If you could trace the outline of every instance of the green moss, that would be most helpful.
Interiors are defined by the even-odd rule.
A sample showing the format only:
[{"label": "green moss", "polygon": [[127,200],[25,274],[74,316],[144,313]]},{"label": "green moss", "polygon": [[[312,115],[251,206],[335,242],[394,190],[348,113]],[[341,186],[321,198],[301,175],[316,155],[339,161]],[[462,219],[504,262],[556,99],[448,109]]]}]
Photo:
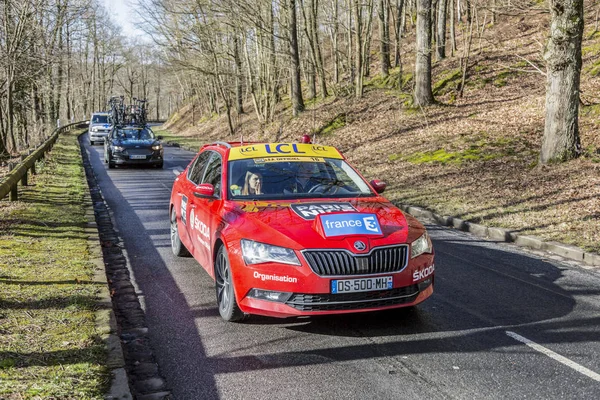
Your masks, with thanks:
[{"label": "green moss", "polygon": [[[401,154],[393,154],[388,157],[390,161],[400,160],[416,164],[448,164],[459,165],[470,162],[482,162],[504,157],[520,155],[528,157],[532,156],[532,150],[527,143],[510,138],[501,138],[494,141],[489,141],[484,131],[474,138],[470,137],[470,143],[466,143],[466,138],[462,139],[463,143],[449,143],[443,148],[431,151],[419,152],[405,155]],[[463,149],[454,149],[459,146]],[[468,148],[464,148],[465,144]]]},{"label": "green moss", "polygon": [[212,113],[203,115],[196,123],[198,124],[205,123],[216,119],[220,116],[217,113],[213,112]]},{"label": "green moss", "polygon": [[413,74],[403,74],[400,77],[400,68],[396,67],[389,70],[388,76],[383,77],[380,73],[365,82],[365,86],[370,87],[381,89],[402,89],[406,83],[407,79],[411,79]]},{"label": "green moss", "polygon": [[447,71],[439,75],[438,79],[435,83],[432,88],[434,96],[443,95],[447,93],[455,90],[460,82],[462,75],[460,69],[452,69],[454,70]]},{"label": "green moss", "polygon": [[341,128],[345,126],[346,124],[346,114],[342,114],[344,113],[338,115],[327,124],[316,132],[320,134],[321,135],[328,135]]},{"label": "green moss", "polygon": [[585,116],[596,117],[600,116],[600,104],[594,104],[592,105],[584,105],[580,106],[580,110],[581,114]]}]

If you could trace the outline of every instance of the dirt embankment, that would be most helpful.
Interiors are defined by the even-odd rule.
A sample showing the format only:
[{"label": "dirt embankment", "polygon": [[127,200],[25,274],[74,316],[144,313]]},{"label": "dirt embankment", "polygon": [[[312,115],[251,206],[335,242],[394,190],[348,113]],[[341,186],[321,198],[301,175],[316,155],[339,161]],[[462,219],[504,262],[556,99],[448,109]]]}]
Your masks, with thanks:
[{"label": "dirt embankment", "polygon": [[[372,76],[363,98],[333,97],[315,102],[299,117],[291,118],[289,109],[279,108],[273,123],[260,125],[248,103],[247,113],[236,118],[238,130],[235,137],[229,136],[224,116],[201,121],[192,126],[190,111],[182,108],[176,121],[171,121],[167,128],[178,135],[196,137],[202,142],[233,140],[298,141],[303,133],[315,134],[316,142],[337,146],[368,179],[379,178],[389,183],[386,195],[389,199],[426,207],[439,213],[576,245],[600,253],[600,33],[593,34],[594,23],[590,14],[584,35],[580,132],[583,154],[579,159],[559,165],[541,166],[537,163],[544,126],[545,80],[542,53],[548,30],[548,15],[533,11],[521,17],[502,17],[495,26],[487,27],[482,37],[474,40],[463,98],[457,95],[461,51],[433,65],[434,93],[438,104],[424,109],[407,108],[406,100],[410,92],[410,81],[399,91],[392,83],[398,79],[398,69],[393,71],[391,81]],[[411,74],[413,49],[406,46],[404,61],[404,75]],[[412,44],[415,39],[408,37],[403,43]],[[375,64],[370,71],[378,71]]]}]

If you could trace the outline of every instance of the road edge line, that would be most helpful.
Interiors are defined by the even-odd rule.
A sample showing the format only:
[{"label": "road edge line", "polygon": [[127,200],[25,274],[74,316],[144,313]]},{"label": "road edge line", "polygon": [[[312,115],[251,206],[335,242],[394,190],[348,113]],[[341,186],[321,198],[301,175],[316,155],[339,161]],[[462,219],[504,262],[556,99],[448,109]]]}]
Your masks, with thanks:
[{"label": "road edge line", "polygon": [[600,374],[597,373],[555,352],[526,338],[511,331],[504,331],[508,336],[547,356],[553,359],[598,382],[600,382]]}]

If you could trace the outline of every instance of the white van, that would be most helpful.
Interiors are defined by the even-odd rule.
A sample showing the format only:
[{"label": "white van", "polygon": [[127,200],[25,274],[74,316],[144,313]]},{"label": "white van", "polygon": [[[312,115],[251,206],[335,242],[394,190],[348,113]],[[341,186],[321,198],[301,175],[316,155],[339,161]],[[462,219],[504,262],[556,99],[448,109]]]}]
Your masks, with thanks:
[{"label": "white van", "polygon": [[103,143],[105,137],[107,137],[112,127],[111,119],[109,113],[101,112],[93,113],[90,121],[88,130],[90,143],[93,145],[97,142]]}]

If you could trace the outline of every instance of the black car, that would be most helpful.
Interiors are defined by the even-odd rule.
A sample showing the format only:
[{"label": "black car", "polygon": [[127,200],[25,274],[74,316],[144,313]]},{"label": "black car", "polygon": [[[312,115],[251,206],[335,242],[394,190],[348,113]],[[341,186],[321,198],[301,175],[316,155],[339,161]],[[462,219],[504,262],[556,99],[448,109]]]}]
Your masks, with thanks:
[{"label": "black car", "polygon": [[118,126],[113,128],[109,135],[105,140],[104,149],[104,161],[108,164],[109,168],[113,168],[117,165],[149,165],[162,168],[164,152],[161,140],[162,136],[156,136],[148,126]]}]

